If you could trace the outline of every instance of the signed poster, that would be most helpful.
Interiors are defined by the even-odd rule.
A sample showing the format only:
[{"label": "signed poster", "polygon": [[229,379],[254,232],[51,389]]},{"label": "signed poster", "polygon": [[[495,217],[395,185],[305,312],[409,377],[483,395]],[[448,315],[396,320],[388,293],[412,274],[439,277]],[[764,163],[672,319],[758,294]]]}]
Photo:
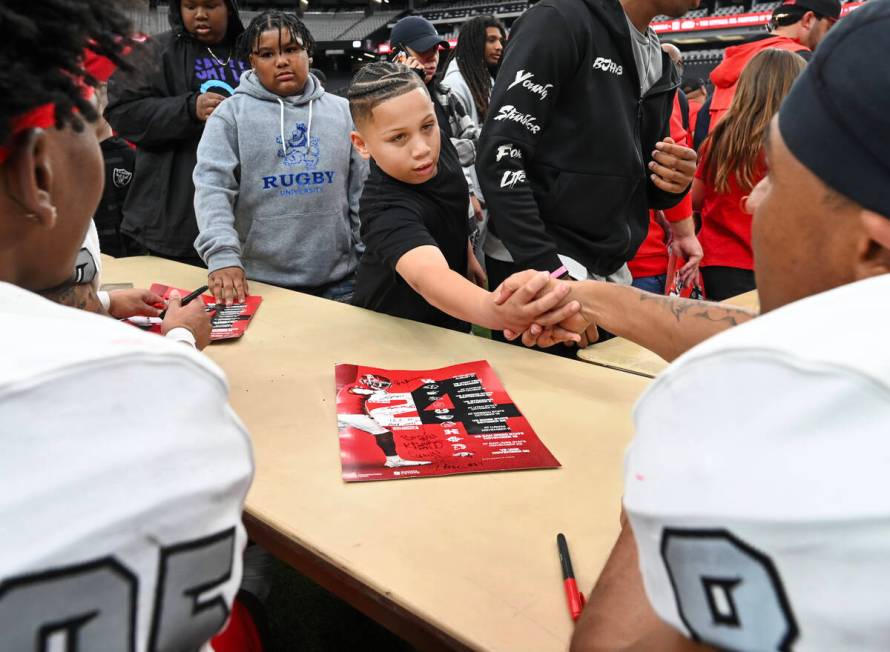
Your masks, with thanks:
[{"label": "signed poster", "polygon": [[439,369],[414,371],[381,369],[350,364],[336,364],[337,412],[343,479],[348,482],[413,478],[469,473],[526,469],[556,468],[561,465],[539,439],[524,416],[510,398],[487,361],[477,361]]},{"label": "signed poster", "polygon": [[[257,311],[262,301],[262,296],[248,295],[243,303],[235,303],[230,306],[216,305],[213,295],[204,293],[200,298],[204,303],[207,310],[213,312],[211,319],[211,342],[220,340],[235,339],[243,336],[250,322]],[[128,320],[135,325],[150,332],[160,333],[162,321],[158,318],[149,318],[139,317]],[[167,300],[174,289],[169,286],[155,283],[151,285],[150,290]],[[178,289],[180,296],[184,297],[190,294],[188,290]]]}]

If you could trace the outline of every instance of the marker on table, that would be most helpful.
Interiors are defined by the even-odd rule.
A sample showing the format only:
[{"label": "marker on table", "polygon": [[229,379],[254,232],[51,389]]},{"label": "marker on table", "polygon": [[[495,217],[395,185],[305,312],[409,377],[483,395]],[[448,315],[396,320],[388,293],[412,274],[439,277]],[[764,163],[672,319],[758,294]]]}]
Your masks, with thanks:
[{"label": "marker on table", "polygon": [[[181,306],[186,306],[186,305],[209,289],[208,286],[204,285],[195,290],[189,294],[185,297],[181,299]],[[160,319],[164,318],[167,312],[166,307],[159,315]]]},{"label": "marker on table", "polygon": [[574,575],[572,564],[565,536],[561,532],[557,536],[557,543],[564,582],[564,586],[568,605],[571,616],[574,622],[580,617],[585,601],[583,594],[579,592]]}]

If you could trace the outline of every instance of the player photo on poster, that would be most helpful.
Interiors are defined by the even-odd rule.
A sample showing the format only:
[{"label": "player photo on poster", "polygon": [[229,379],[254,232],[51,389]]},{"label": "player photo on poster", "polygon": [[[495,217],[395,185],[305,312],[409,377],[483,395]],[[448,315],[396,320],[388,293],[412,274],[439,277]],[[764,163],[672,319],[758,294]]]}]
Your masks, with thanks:
[{"label": "player photo on poster", "polygon": [[348,482],[397,479],[507,470],[557,468],[561,465],[538,438],[528,422],[507,394],[493,370],[484,360],[433,370],[417,371],[387,370],[350,364],[336,364],[337,414],[343,479]]}]

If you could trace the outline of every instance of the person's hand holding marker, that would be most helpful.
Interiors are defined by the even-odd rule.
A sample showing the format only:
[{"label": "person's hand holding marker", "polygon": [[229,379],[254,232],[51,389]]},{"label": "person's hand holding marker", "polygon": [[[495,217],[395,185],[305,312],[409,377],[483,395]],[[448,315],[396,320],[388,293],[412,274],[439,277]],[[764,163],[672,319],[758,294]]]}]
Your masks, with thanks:
[{"label": "person's hand holding marker", "polygon": [[195,345],[198,350],[202,350],[210,343],[211,325],[211,314],[206,311],[204,302],[200,300],[193,300],[183,307],[181,295],[178,291],[173,290],[168,299],[167,305],[161,326],[161,334],[165,335],[175,328],[184,328],[192,333],[195,339]]},{"label": "person's hand holding marker", "polygon": [[248,283],[245,276],[244,271],[241,267],[226,267],[211,272],[208,276],[208,285],[218,304],[230,306],[234,303],[243,303],[249,292]]}]

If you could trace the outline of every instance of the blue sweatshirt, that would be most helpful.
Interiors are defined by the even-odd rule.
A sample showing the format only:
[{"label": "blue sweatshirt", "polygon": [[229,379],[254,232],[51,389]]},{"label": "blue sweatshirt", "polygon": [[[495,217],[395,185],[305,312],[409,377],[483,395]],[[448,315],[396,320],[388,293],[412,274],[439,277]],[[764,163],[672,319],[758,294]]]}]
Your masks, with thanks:
[{"label": "blue sweatshirt", "polygon": [[265,89],[252,71],[245,71],[234,95],[220,104],[208,120],[198,148],[197,164],[194,170],[195,204],[199,233],[194,245],[211,272],[225,267],[242,266],[248,278],[286,287],[311,289],[342,280],[354,274],[360,249],[358,205],[368,165],[352,147],[349,136],[353,126],[346,99],[328,94],[311,73],[301,95],[281,97]]}]

